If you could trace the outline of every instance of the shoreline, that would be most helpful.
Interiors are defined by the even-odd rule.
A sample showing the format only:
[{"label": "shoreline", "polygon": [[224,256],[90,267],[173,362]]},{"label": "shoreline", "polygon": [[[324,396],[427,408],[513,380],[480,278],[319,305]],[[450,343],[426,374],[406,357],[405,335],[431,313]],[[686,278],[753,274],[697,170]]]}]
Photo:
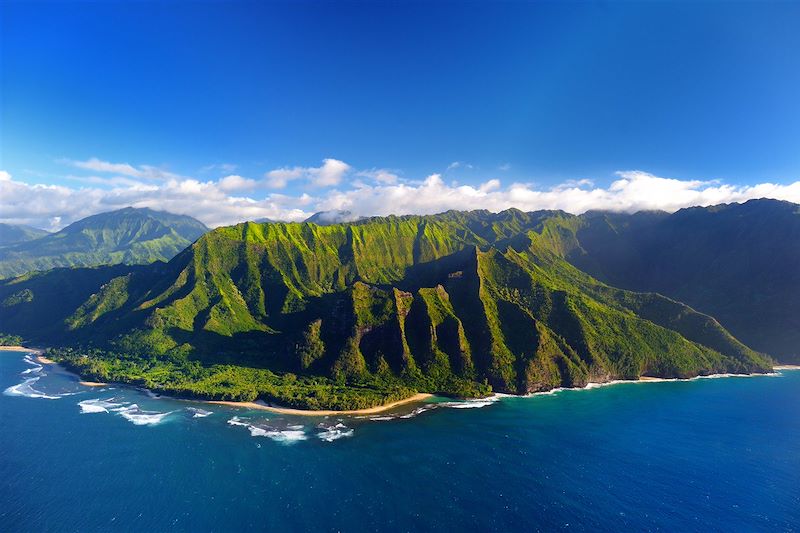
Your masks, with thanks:
[{"label": "shoreline", "polygon": [[[382,405],[358,410],[309,410],[277,407],[268,405],[257,400],[253,402],[242,402],[218,400],[204,400],[188,398],[180,398],[157,392],[161,396],[174,400],[213,404],[269,411],[282,414],[305,416],[326,416],[349,415],[376,414],[405,404],[422,401],[435,395],[428,393],[418,393],[409,397]],[[19,351],[37,354],[36,358],[38,362],[48,365],[55,365],[65,372],[75,376],[79,379],[78,384],[89,387],[104,387],[113,383],[80,380],[81,376],[64,368],[54,361],[43,356],[43,350],[15,346],[10,347],[0,347],[6,351]],[[125,383],[118,383],[122,386],[132,386]]]},{"label": "shoreline", "polygon": [[45,357],[41,353],[43,352],[38,352],[36,359],[39,363],[47,365],[53,365],[58,367],[62,371],[75,376],[79,379],[78,384],[83,386],[92,387],[104,387],[110,384],[104,382],[88,381],[81,380],[81,376],[77,374],[66,369],[54,361]]},{"label": "shoreline", "polygon": [[42,349],[33,348],[29,348],[22,346],[14,345],[16,346],[0,346],[0,351],[17,351],[31,353],[39,354],[44,353]]},{"label": "shoreline", "polygon": [[597,389],[615,385],[626,384],[659,383],[668,383],[698,381],[705,379],[739,378],[762,377],[773,377],[781,375],[779,370],[800,370],[800,365],[786,365],[779,367],[774,367],[772,372],[742,374],[734,373],[724,373],[701,375],[688,378],[664,378],[649,376],[641,376],[636,379],[615,379],[603,382],[588,382],[584,387],[558,387],[545,391],[534,392],[525,394],[494,393],[493,396],[497,397],[522,398],[528,398],[551,395],[565,391],[581,391]]},{"label": "shoreline", "polygon": [[[220,400],[206,400],[174,397],[169,394],[151,391],[171,400],[194,402],[268,411],[279,414],[302,416],[340,416],[377,414],[410,403],[421,402],[436,395],[429,393],[418,393],[406,398],[375,407],[353,410],[321,410],[299,409],[269,405],[260,400],[249,402],[243,402]],[[720,374],[700,375],[689,378],[663,378],[651,376],[641,376],[637,379],[629,380],[611,380],[604,382],[589,382],[583,387],[557,387],[550,390],[519,395],[517,394],[493,393],[493,397],[528,397],[553,394],[565,390],[584,390],[625,383],[642,383],[671,382],[730,377],[741,377],[774,376],[782,370],[800,370],[800,365],[789,364],[773,365],[772,372],[741,374],[724,373]],[[0,351],[18,351],[36,354],[37,361],[42,364],[58,366],[62,370],[77,377],[79,385],[90,387],[102,387],[112,385],[112,383],[81,380],[81,376],[62,367],[54,361],[43,356],[44,350],[39,348],[30,348],[22,346],[0,346]],[[117,383],[121,386],[134,386],[124,383]]]},{"label": "shoreline", "polygon": [[351,415],[361,415],[376,414],[405,404],[423,401],[435,395],[428,393],[418,393],[410,397],[374,407],[355,410],[314,410],[286,408],[271,406],[258,401],[252,402],[244,402],[217,400],[187,400],[211,404],[268,411],[281,414],[303,416],[328,416]]}]

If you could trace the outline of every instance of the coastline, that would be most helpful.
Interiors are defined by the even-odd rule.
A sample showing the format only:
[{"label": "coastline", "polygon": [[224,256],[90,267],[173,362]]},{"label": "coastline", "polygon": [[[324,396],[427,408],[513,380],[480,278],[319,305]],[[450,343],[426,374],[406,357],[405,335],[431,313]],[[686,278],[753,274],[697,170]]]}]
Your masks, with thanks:
[{"label": "coastline", "polygon": [[[356,410],[310,410],[276,407],[259,402],[241,402],[218,400],[200,400],[188,398],[176,398],[165,394],[164,397],[177,400],[230,406],[269,411],[282,414],[305,416],[325,416],[348,415],[376,414],[404,404],[422,401],[433,396],[429,393],[418,393],[410,397],[374,407]],[[37,354],[36,360],[42,364],[59,366],[62,370],[79,378],[78,385],[90,387],[102,387],[110,385],[110,383],[80,380],[80,376],[63,368],[54,361],[43,356],[43,350],[16,346],[0,347],[0,350],[11,351],[19,351]],[[121,382],[122,387],[129,385]]]},{"label": "coastline", "polygon": [[[280,414],[300,416],[340,416],[377,414],[406,404],[425,401],[435,395],[428,393],[418,393],[407,398],[374,407],[354,410],[319,410],[299,409],[269,405],[260,400],[252,402],[243,402],[219,400],[204,400],[188,398],[180,398],[162,394],[163,397],[175,400],[221,405],[232,407],[262,410]],[[641,376],[637,379],[627,380],[611,380],[604,382],[589,382],[583,387],[557,387],[551,390],[520,395],[496,393],[492,396],[498,397],[509,396],[528,397],[542,395],[549,395],[565,390],[584,390],[625,383],[642,383],[688,381],[701,379],[731,377],[747,377],[775,375],[782,370],[800,370],[800,365],[788,364],[774,365],[772,373],[736,374],[727,373],[695,376],[690,378],[663,378],[651,376]],[[20,346],[0,346],[0,351],[17,351],[36,354],[36,360],[42,364],[59,366],[63,371],[78,377],[78,384],[87,387],[103,387],[112,383],[80,380],[81,376],[63,368],[54,361],[43,356],[43,349],[31,348]],[[120,383],[122,387],[130,384]]]},{"label": "coastline", "polygon": [[23,346],[0,346],[0,351],[16,351],[32,353],[40,354],[44,352],[40,349],[28,348]]},{"label": "coastline", "polygon": [[258,402],[244,402],[213,400],[188,400],[212,404],[269,411],[274,413],[303,416],[327,416],[350,415],[361,415],[376,414],[405,404],[423,401],[433,396],[433,394],[427,393],[418,393],[410,397],[376,407],[354,410],[310,410],[276,407]]},{"label": "coastline", "polygon": [[43,356],[40,350],[36,358],[39,363],[49,365],[54,365],[59,367],[63,371],[74,375],[78,377],[80,381],[78,381],[79,385],[90,387],[103,387],[109,384],[104,382],[86,381],[80,380],[80,376],[63,368],[54,361]]}]

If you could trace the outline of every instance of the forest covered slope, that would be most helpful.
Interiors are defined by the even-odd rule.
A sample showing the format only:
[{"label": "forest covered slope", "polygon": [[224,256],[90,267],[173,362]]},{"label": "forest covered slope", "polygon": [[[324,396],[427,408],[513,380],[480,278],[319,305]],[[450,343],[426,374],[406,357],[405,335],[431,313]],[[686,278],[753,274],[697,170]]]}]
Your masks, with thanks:
[{"label": "forest covered slope", "polygon": [[[0,320],[5,331],[53,345],[85,347],[61,356],[68,364],[93,377],[137,382],[154,388],[205,397],[245,399],[265,398],[301,407],[364,407],[416,391],[475,397],[493,391],[521,394],[614,379],[634,379],[641,376],[683,377],[720,372],[757,372],[771,369],[772,360],[742,344],[713,318],[661,295],[616,289],[589,276],[565,259],[584,252],[580,237],[587,221],[561,212],[510,210],[495,214],[486,211],[452,212],[429,216],[377,217],[350,223],[321,226],[311,223],[245,223],[210,231],[166,264],[51,270],[0,283]],[[86,358],[88,347],[98,349]]]}]

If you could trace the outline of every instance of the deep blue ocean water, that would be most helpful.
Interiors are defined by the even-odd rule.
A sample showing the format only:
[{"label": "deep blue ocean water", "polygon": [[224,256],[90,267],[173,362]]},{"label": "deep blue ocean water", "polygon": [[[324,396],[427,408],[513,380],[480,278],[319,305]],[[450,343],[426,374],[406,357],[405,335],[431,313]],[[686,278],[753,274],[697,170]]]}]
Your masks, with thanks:
[{"label": "deep blue ocean water", "polygon": [[264,412],[149,397],[145,390],[80,387],[75,377],[48,366],[41,369],[17,351],[0,354],[0,490],[0,532],[72,531],[674,531],[795,531],[800,529],[800,371],[785,371],[779,376],[624,384],[524,398],[507,398],[465,406],[444,401],[429,407],[410,406],[378,419],[287,417]]}]

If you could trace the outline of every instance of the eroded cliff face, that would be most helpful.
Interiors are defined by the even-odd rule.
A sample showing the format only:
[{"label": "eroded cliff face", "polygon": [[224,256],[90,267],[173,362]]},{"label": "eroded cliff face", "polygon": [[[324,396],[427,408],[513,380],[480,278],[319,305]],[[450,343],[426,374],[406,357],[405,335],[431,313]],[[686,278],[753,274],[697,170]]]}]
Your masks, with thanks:
[{"label": "eroded cliff face", "polygon": [[[366,376],[380,376],[426,391],[460,391],[487,383],[497,392],[524,393],[642,375],[681,377],[718,372],[744,372],[768,370],[771,361],[740,343],[712,318],[666,297],[617,289],[596,281],[564,259],[579,250],[580,218],[557,212],[524,213],[512,209],[495,215],[484,211],[423,216],[373,218],[352,223],[321,226],[315,224],[247,223],[211,231],[165,265],[53,271],[0,283],[0,315],[10,332],[66,343],[91,343],[108,349],[195,358],[207,363],[226,362],[353,382]],[[49,328],[30,328],[25,319],[47,319]]]}]

